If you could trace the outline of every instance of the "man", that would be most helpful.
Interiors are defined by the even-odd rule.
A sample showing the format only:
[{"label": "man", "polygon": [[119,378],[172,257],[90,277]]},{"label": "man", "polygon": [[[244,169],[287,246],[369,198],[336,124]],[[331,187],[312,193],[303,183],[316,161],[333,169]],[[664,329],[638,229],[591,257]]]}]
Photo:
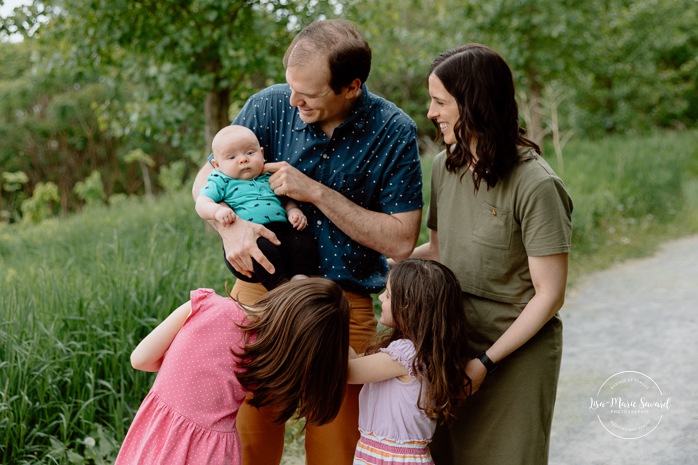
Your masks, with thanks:
[{"label": "man", "polygon": [[[388,268],[385,255],[398,260],[409,256],[417,240],[421,221],[422,185],[415,124],[404,112],[391,103],[369,92],[365,84],[371,66],[371,49],[353,23],[343,20],[320,20],[306,27],[293,40],[284,57],[287,84],[271,86],[250,98],[233,123],[250,127],[259,138],[268,161],[266,170],[274,173],[269,181],[276,194],[290,197],[299,203],[314,233],[320,255],[320,274],[339,283],[350,301],[352,309],[350,333],[351,345],[360,353],[375,333],[376,325],[370,294],[382,290]],[[306,432],[306,460],[308,464],[351,464],[358,437],[358,386],[350,386],[341,411],[332,423],[321,426],[308,426]],[[264,413],[245,405],[238,414],[238,427],[243,447],[243,463],[250,465],[279,464],[283,451],[284,427],[267,421]],[[251,275],[253,259],[273,274],[273,267],[255,244],[260,235],[278,244],[275,236],[264,227],[238,219],[229,226],[214,225],[221,236],[228,261],[241,273]],[[244,303],[252,303],[264,294],[264,287],[237,280],[232,292]],[[193,193],[195,199],[212,168],[207,163],[196,178]]]}]

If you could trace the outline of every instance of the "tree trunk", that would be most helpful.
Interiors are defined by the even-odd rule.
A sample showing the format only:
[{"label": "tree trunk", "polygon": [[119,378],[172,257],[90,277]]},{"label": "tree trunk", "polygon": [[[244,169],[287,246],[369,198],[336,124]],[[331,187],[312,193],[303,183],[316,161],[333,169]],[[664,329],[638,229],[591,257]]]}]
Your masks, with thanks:
[{"label": "tree trunk", "polygon": [[530,123],[531,127],[527,128],[529,138],[541,147],[545,135],[544,133],[542,121],[542,87],[536,83],[530,86],[530,116],[531,120]]},{"label": "tree trunk", "polygon": [[212,141],[216,133],[224,127],[230,124],[229,113],[228,115],[229,108],[230,90],[227,88],[219,90],[213,90],[208,93],[205,100],[205,132],[206,150],[210,152]]}]

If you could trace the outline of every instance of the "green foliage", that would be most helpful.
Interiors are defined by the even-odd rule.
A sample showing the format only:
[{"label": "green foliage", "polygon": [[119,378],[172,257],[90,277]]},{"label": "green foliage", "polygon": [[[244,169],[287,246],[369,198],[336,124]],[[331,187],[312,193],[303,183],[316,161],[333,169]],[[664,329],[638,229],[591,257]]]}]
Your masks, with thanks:
[{"label": "green foliage", "polygon": [[[250,94],[285,77],[280,58],[294,33],[317,17],[341,16],[356,21],[371,43],[375,58],[368,88],[395,102],[416,120],[422,140],[434,139],[434,127],[425,116],[428,100],[425,77],[429,64],[439,52],[465,42],[484,42],[497,50],[513,66],[524,122],[534,136],[544,136],[547,121],[556,120],[558,135],[594,136],[605,133],[642,133],[650,129],[695,127],[698,117],[698,11],[693,0],[591,0],[583,3],[571,0],[425,0],[271,1],[227,0],[104,2],[100,0],[35,0],[0,24],[0,34],[21,33],[26,37],[22,44],[0,43],[0,165],[4,171],[24,171],[30,177],[21,194],[27,198],[39,181],[56,183],[64,212],[81,205],[73,194],[74,184],[96,169],[102,171],[105,195],[151,193],[147,169],[126,164],[121,155],[140,148],[154,160],[153,173],[178,160],[187,160],[184,177],[188,178],[209,152],[212,133],[229,122]],[[4,206],[5,217],[15,221],[18,213]],[[2,205],[11,203],[9,192],[2,191]],[[549,103],[555,102],[556,118]]]},{"label": "green foliage", "polygon": [[15,192],[21,189],[23,185],[27,183],[29,179],[25,173],[21,171],[13,172],[6,171],[2,173],[3,186],[3,190],[10,192]]},{"label": "green foliage", "polygon": [[87,464],[102,465],[107,465],[113,463],[119,450],[119,444],[110,432],[104,430],[102,426],[98,424],[90,435],[81,440],[76,441],[76,447],[69,447],[64,444],[53,437],[49,438],[51,445],[45,456],[46,459],[51,459],[57,463],[67,463],[81,465]]},{"label": "green foliage", "polygon": [[[15,204],[18,199],[21,205],[23,194],[24,193],[20,191],[29,180],[28,176],[22,171],[13,172],[7,171],[2,172],[2,183],[3,191],[9,193],[8,208],[1,211],[0,222],[5,221],[12,221],[18,216],[15,210]],[[3,197],[0,197],[0,205],[4,204],[2,203]]]},{"label": "green foliage", "polygon": [[39,223],[45,219],[53,215],[53,205],[60,200],[58,193],[58,187],[52,182],[45,183],[39,182],[35,188],[32,197],[22,202],[21,207],[24,222]]},{"label": "green foliage", "polygon": [[124,156],[124,161],[127,163],[143,163],[148,166],[152,167],[155,164],[153,158],[149,155],[145,153],[142,149],[133,149]]},{"label": "green foliage", "polygon": [[698,35],[697,31],[698,13],[694,2],[686,0],[643,1],[618,0],[602,3],[596,15],[587,15],[587,26],[584,33],[590,46],[587,51],[577,52],[574,80],[567,80],[570,89],[574,89],[575,117],[570,123],[579,127],[580,132],[592,135],[605,131],[610,132],[645,131],[652,127],[674,127],[695,126],[698,114],[696,84],[698,76]]},{"label": "green foliage", "polygon": [[[563,178],[574,201],[572,261],[575,267],[587,268],[584,262],[593,256],[592,266],[598,266],[597,256],[602,255],[612,260],[647,254],[656,246],[656,241],[647,242],[647,237],[672,227],[684,232],[696,230],[698,215],[698,193],[691,190],[698,182],[698,174],[689,168],[698,164],[698,132],[694,131],[653,133],[643,137],[613,136],[595,140],[570,140],[565,149],[565,174]],[[556,160],[547,159],[555,169]]]},{"label": "green foliage", "polygon": [[124,161],[128,164],[134,163],[138,165],[142,173],[145,190],[146,195],[151,196],[153,192],[148,167],[153,167],[155,163],[152,157],[139,148],[129,151],[124,157]]},{"label": "green foliage", "polygon": [[[32,43],[22,44],[0,44],[2,48],[15,47],[26,57],[19,79],[9,82],[0,81],[0,143],[0,165],[4,171],[24,171],[29,178],[23,192],[30,193],[39,182],[52,182],[57,186],[60,199],[60,206],[65,210],[76,203],[72,191],[75,182],[99,167],[113,166],[115,152],[114,140],[98,129],[92,108],[92,102],[116,97],[111,90],[97,82],[99,78],[92,76],[77,76],[69,70],[56,70],[51,67],[48,51]],[[113,186],[118,170],[113,168],[109,181]]]},{"label": "green foliage", "polygon": [[429,98],[426,86],[426,74],[431,63],[437,54],[449,47],[465,41],[467,23],[459,20],[459,26],[450,28],[448,42],[445,42],[443,32],[454,19],[453,11],[461,11],[451,2],[428,0],[364,0],[366,1],[347,2],[345,15],[357,23],[368,40],[373,52],[373,61],[371,73],[367,83],[370,90],[391,100],[408,113],[417,123],[420,133],[431,139],[434,134],[434,128],[426,116]]},{"label": "green foliage", "polygon": [[74,188],[74,191],[78,197],[88,205],[95,205],[103,202],[106,196],[103,187],[101,173],[95,169],[84,181],[78,181]]},{"label": "green foliage", "polygon": [[161,166],[158,176],[158,180],[160,184],[164,189],[166,193],[171,193],[182,190],[184,186],[184,180],[186,164],[180,160],[172,163],[166,166]]}]

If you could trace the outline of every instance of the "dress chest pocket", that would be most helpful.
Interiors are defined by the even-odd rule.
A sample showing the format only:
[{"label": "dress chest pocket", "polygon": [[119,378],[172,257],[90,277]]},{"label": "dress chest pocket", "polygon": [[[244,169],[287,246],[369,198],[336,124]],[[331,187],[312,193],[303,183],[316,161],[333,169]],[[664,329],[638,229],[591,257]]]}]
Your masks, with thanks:
[{"label": "dress chest pocket", "polygon": [[473,237],[474,242],[498,249],[507,250],[511,247],[513,222],[512,210],[502,209],[483,202],[480,206],[476,219]]}]

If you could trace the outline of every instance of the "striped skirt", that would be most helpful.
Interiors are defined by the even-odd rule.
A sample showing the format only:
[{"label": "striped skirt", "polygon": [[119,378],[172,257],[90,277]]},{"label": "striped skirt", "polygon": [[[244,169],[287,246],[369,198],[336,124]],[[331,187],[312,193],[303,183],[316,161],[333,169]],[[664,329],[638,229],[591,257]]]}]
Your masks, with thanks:
[{"label": "striped skirt", "polygon": [[434,464],[428,447],[429,441],[420,441],[398,442],[389,439],[379,438],[372,434],[362,432],[361,436],[356,448],[353,465],[382,465],[405,464]]}]

